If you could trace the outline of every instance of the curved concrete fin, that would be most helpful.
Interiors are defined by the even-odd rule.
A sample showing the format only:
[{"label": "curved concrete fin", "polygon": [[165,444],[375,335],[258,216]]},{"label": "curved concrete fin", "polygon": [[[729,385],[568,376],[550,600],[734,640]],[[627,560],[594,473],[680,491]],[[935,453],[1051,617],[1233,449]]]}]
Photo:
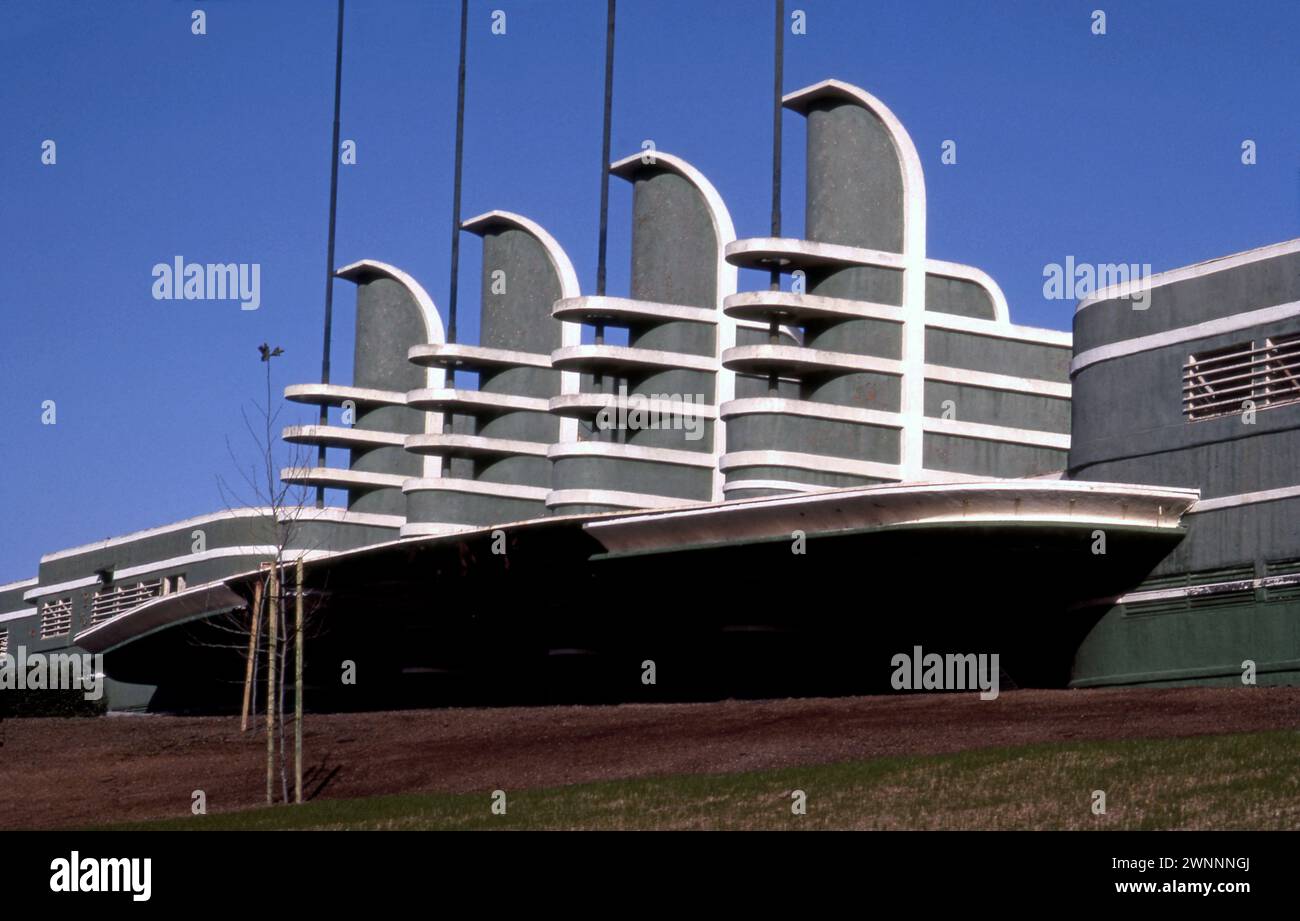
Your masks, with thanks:
[{"label": "curved concrete fin", "polygon": [[836,80],[826,80],[784,96],[782,104],[808,118],[806,233],[808,239],[893,252],[924,252],[925,188],[923,170],[913,142],[900,121],[880,100],[858,87]]},{"label": "curved concrete fin", "polygon": [[631,155],[610,165],[612,174],[631,182],[634,187],[632,244],[631,298],[649,301],[717,309],[719,297],[734,292],[735,271],[725,271],[722,249],[736,238],[730,213],[714,186],[697,169],[679,157],[658,150]]}]

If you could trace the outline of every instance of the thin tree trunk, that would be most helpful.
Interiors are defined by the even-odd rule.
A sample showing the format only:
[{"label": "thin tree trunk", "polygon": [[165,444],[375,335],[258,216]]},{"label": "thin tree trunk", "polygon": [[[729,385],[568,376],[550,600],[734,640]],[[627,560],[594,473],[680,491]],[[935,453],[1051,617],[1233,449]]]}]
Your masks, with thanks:
[{"label": "thin tree trunk", "polygon": [[249,725],[250,705],[256,677],[256,664],[258,653],[258,641],[260,637],[260,625],[262,594],[262,584],[259,580],[254,587],[254,597],[248,651],[241,717],[241,732],[247,732]]},{"label": "thin tree trunk", "polygon": [[288,622],[288,601],[286,593],[281,609],[282,626],[281,633],[278,694],[279,762],[283,802],[289,803],[289,792],[285,745],[285,705],[287,669],[287,655],[289,643]]},{"label": "thin tree trunk", "polygon": [[297,592],[295,618],[295,737],[294,741],[295,787],[295,803],[302,804],[302,784],[303,774],[302,747],[304,643],[304,567],[301,555],[297,562]]},{"label": "thin tree trunk", "polygon": [[274,803],[274,763],[276,704],[276,653],[278,641],[278,607],[277,603],[279,558],[271,569],[268,610],[268,627],[269,631],[268,654],[268,678],[266,704],[267,752],[267,787],[266,792],[268,805]]}]

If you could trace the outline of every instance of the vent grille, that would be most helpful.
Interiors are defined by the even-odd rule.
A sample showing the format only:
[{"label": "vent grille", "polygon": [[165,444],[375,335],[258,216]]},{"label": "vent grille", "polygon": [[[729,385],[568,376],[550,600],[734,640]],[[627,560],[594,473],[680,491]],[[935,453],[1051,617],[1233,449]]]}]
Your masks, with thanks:
[{"label": "vent grille", "polygon": [[90,621],[92,625],[97,624],[132,609],[145,601],[164,593],[164,584],[162,578],[146,582],[142,581],[131,585],[122,585],[96,592],[92,601]]},{"label": "vent grille", "polygon": [[1183,411],[1190,422],[1241,413],[1249,400],[1258,409],[1300,403],[1300,334],[1267,339],[1258,347],[1254,341],[1190,355],[1184,369],[1182,392]]},{"label": "vent grille", "polygon": [[41,638],[45,639],[69,636],[71,627],[72,613],[72,598],[65,598],[54,601],[48,601],[43,604],[41,610]]},{"label": "vent grille", "polygon": [[7,629],[0,629],[0,655],[5,655],[8,651],[9,634]]}]

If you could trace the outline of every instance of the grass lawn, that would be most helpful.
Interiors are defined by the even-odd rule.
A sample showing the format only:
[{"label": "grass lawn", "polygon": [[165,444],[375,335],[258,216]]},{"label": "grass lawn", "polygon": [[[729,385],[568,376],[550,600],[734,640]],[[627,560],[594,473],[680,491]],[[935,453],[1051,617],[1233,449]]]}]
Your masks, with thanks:
[{"label": "grass lawn", "polygon": [[[506,790],[506,815],[493,815],[491,793],[398,795],[346,800],[322,800],[295,807],[284,806],[112,827],[126,829],[328,830],[643,829],[1300,829],[1300,732],[1289,731],[1158,740],[1049,744],[920,757],[891,758],[736,774],[685,775],[593,783],[546,789]],[[792,814],[794,790],[807,793],[807,814]],[[1105,791],[1106,814],[1096,816],[1092,810],[1093,790]]]}]

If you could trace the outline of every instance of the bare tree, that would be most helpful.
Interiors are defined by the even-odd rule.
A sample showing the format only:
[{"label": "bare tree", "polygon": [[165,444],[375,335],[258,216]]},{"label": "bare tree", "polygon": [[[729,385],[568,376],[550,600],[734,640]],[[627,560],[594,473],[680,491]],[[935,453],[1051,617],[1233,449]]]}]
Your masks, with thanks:
[{"label": "bare tree", "polygon": [[[264,698],[267,747],[267,802],[274,803],[274,776],[278,765],[282,801],[290,801],[285,739],[286,686],[289,679],[287,657],[291,644],[298,647],[296,658],[301,659],[305,620],[302,615],[301,582],[290,587],[291,555],[301,564],[302,555],[309,550],[299,538],[298,521],[309,507],[307,489],[281,481],[277,459],[277,433],[282,405],[273,399],[272,360],[284,352],[265,343],[257,347],[265,370],[265,405],[255,407],[255,416],[241,409],[244,425],[257,449],[257,464],[245,467],[227,441],[227,448],[243,481],[244,490],[234,490],[219,476],[218,484],[228,509],[251,506],[267,509],[266,529],[260,543],[269,549],[249,607],[242,617],[233,614],[216,627],[232,636],[231,644],[208,644],[239,648],[247,656],[241,713],[241,731],[248,731],[250,713],[256,722],[259,661],[265,654],[267,679]],[[301,739],[302,700],[301,667],[295,668],[295,739]],[[283,466],[305,467],[306,451],[289,450]],[[295,744],[295,792],[300,802],[301,744]],[[289,620],[289,605],[296,602],[297,618]],[[262,623],[266,623],[266,640],[263,644]]]}]

